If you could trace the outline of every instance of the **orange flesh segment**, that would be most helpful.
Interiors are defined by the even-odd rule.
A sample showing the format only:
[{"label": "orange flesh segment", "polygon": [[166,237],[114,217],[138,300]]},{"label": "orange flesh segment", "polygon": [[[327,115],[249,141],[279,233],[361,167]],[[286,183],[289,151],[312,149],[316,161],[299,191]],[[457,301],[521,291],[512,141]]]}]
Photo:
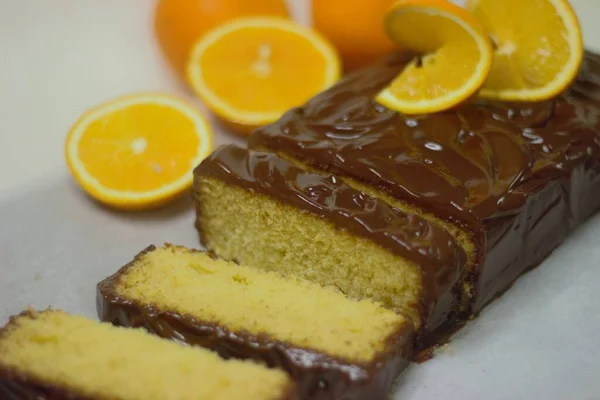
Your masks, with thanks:
[{"label": "orange flesh segment", "polygon": [[477,92],[483,84],[491,67],[492,53],[491,43],[480,23],[467,11],[451,3],[441,0],[399,0],[388,12],[384,21],[388,35],[400,46],[419,56],[409,62],[392,82],[378,94],[377,101],[389,108],[408,114],[419,114],[437,112],[451,108],[464,101]]},{"label": "orange flesh segment", "polygon": [[[323,88],[323,83],[326,78],[326,61],[308,40],[295,34],[274,28],[245,27],[230,33],[220,39],[218,45],[209,46],[201,60],[201,67],[204,79],[210,86],[214,94],[228,103],[233,108],[247,112],[261,113],[266,112],[283,112],[292,107],[299,105]],[[309,61],[311,68],[306,68]]]},{"label": "orange flesh segment", "polygon": [[90,196],[103,203],[123,210],[145,210],[162,206],[178,197],[192,186],[192,170],[212,151],[213,134],[206,120],[197,110],[185,102],[171,95],[156,93],[141,93],[120,97],[95,107],[83,114],[70,129],[65,145],[66,160],[73,177]]},{"label": "orange flesh segment", "polygon": [[467,32],[454,21],[438,15],[431,15],[415,12],[401,24],[396,24],[391,30],[396,37],[411,37],[410,50],[426,55],[422,58],[420,67],[417,60],[413,61],[393,82],[391,86],[394,92],[404,93],[406,97],[418,99],[425,99],[439,96],[460,88],[473,73],[473,68],[478,59],[477,55],[480,51],[477,44]]},{"label": "orange flesh segment", "polygon": [[[555,88],[548,89],[548,93],[534,94],[532,100],[542,100],[556,94],[566,87],[574,77],[580,65],[580,61],[569,61],[573,56],[581,58],[583,52],[580,29],[576,17],[566,0],[542,0],[514,1],[480,0],[470,2],[469,6],[474,16],[479,19],[488,31],[496,46],[492,68],[483,90],[484,95],[489,92],[499,92],[511,90],[522,91],[540,89],[552,84]],[[513,93],[508,100],[529,100],[526,98],[515,98]]]},{"label": "orange flesh segment", "polygon": [[195,43],[188,62],[188,78],[195,92],[218,117],[237,133],[246,134],[255,127],[274,122],[286,111],[305,102],[314,95],[330,86],[339,78],[341,70],[339,56],[329,42],[316,32],[286,19],[274,17],[245,17],[228,22],[212,30]]},{"label": "orange flesh segment", "polygon": [[[79,140],[79,156],[88,172],[104,186],[116,190],[142,192],[151,190],[177,180],[190,171],[191,161],[195,157],[199,144],[193,121],[178,111],[163,106],[152,104],[138,104],[119,110],[92,122]],[[170,134],[177,131],[176,135]]]}]

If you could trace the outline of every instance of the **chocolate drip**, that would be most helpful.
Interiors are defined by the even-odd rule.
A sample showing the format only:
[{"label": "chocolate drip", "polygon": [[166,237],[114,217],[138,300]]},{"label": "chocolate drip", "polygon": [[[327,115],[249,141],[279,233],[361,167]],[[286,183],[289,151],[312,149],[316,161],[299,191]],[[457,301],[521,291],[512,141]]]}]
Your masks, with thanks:
[{"label": "chocolate drip", "polygon": [[0,377],[0,398],[6,400],[72,400],[76,399],[81,400],[94,400],[87,397],[80,396],[76,393],[54,387],[46,386],[35,383],[35,381],[26,377],[14,375],[8,375],[5,377]]},{"label": "chocolate drip", "polygon": [[[201,176],[212,176],[226,183],[269,196],[282,202],[307,211],[355,234],[367,238],[416,265],[421,270],[423,290],[421,314],[422,321],[421,337],[448,323],[449,315],[459,308],[459,285],[464,277],[465,254],[449,233],[416,215],[405,213],[379,200],[349,186],[336,176],[308,172],[272,154],[250,151],[233,146],[225,146],[218,149],[195,170],[195,186],[202,185]],[[198,215],[197,227],[201,230],[202,216]]]}]

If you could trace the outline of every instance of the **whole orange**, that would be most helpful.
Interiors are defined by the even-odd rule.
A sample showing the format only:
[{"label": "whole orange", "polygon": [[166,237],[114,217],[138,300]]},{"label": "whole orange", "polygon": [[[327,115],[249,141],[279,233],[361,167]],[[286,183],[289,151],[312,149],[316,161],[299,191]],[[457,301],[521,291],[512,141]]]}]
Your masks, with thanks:
[{"label": "whole orange", "polygon": [[237,17],[253,15],[271,15],[289,17],[288,11],[284,0],[158,0],[155,11],[154,26],[160,48],[172,66],[181,78],[185,80],[185,71],[187,59],[190,49],[197,39],[210,29],[224,22]]},{"label": "whole orange", "polygon": [[372,63],[398,47],[386,36],[383,26],[384,13],[398,0],[378,0],[358,1],[336,0],[312,0],[312,8],[313,26],[333,43],[340,54],[346,71]]}]

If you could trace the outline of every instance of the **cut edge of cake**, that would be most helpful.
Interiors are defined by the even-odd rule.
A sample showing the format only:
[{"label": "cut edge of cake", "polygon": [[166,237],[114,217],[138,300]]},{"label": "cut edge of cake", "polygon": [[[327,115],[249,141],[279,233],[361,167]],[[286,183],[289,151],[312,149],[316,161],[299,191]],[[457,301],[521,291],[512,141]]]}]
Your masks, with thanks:
[{"label": "cut edge of cake", "polygon": [[[203,321],[201,316],[179,311],[172,305],[157,304],[151,300],[157,298],[153,294],[144,299],[124,289],[124,285],[136,285],[139,290],[145,290],[145,285],[155,284],[159,278],[144,278],[141,274],[151,274],[150,268],[140,262],[153,253],[167,250],[183,252],[196,258],[194,268],[213,269],[219,266],[200,264],[209,260],[224,261],[199,250],[192,250],[179,246],[167,244],[161,247],[150,246],[136,256],[132,261],[98,284],[97,306],[100,319],[121,326],[143,328],[159,336],[185,343],[210,348],[226,358],[231,357],[256,360],[286,370],[297,382],[301,396],[318,393],[322,396],[342,396],[346,395],[379,397],[386,394],[397,376],[408,364],[412,347],[412,324],[409,319],[382,308],[377,313],[390,316],[399,323],[387,333],[380,350],[375,353],[369,361],[358,361],[334,355],[301,344],[272,339],[268,331],[257,334],[244,329],[230,329],[225,325],[212,321]],[[277,276],[280,281],[290,285],[302,284],[338,297],[347,309],[358,303],[350,300],[341,294],[306,281],[286,279],[275,273],[252,268],[255,273],[266,277]],[[228,262],[232,268],[241,269],[247,268]],[[323,317],[315,310],[314,318]],[[248,277],[240,272],[240,280]],[[221,275],[214,278],[221,281]],[[270,312],[267,306],[264,312]],[[242,300],[248,297],[239,296]],[[188,284],[196,285],[195,281]]]},{"label": "cut edge of cake", "polygon": [[[168,396],[174,400],[211,399],[229,400],[235,398],[243,399],[249,392],[261,400],[295,399],[297,388],[291,379],[279,371],[273,370],[251,361],[224,360],[209,350],[188,347],[156,337],[139,330],[117,327],[56,309],[37,310],[29,309],[11,317],[6,325],[0,329],[0,398],[70,398],[101,399],[124,398],[144,400],[158,400]],[[247,387],[254,379],[261,382],[257,387]],[[161,365],[152,362],[157,357],[161,359]]]},{"label": "cut edge of cake", "polygon": [[[413,214],[403,212],[378,199],[348,185],[336,176],[309,171],[271,153],[249,150],[230,145],[217,149],[194,170],[194,192],[196,207],[196,225],[204,246],[221,257],[255,267],[273,270],[292,276],[296,275],[323,285],[333,285],[352,298],[371,298],[394,310],[411,316],[417,328],[417,348],[427,347],[451,332],[464,305],[463,285],[466,274],[464,252],[451,235],[443,229]],[[416,269],[418,279],[438,288],[436,295],[425,296],[422,290],[401,273],[408,267]],[[412,297],[389,299],[395,290],[412,290]],[[402,304],[396,308],[389,304]]]},{"label": "cut edge of cake", "polygon": [[[248,148],[255,151],[274,154],[295,166],[309,172],[334,176],[342,181],[350,187],[364,193],[385,203],[390,206],[408,214],[414,214],[449,233],[461,247],[466,256],[465,265],[466,271],[472,275],[477,269],[483,245],[476,240],[474,232],[469,231],[463,224],[446,220],[422,207],[392,196],[379,188],[356,179],[324,165],[313,166],[287,153],[262,145],[252,145]],[[464,279],[462,287],[461,311],[469,314],[471,301],[474,297],[474,283],[469,279]]]},{"label": "cut edge of cake", "polygon": [[[331,88],[318,94],[301,106],[288,110],[278,121],[255,130],[249,140],[249,148],[276,154],[299,166],[318,172],[332,174],[352,186],[406,211],[412,211],[444,228],[456,238],[467,254],[469,275],[462,286],[465,297],[463,320],[474,318],[488,304],[508,290],[520,276],[540,264],[581,223],[600,208],[597,198],[600,191],[598,180],[600,143],[597,138],[600,126],[597,122],[600,67],[600,55],[586,50],[579,75],[563,93],[547,101],[524,104],[475,100],[438,115],[404,116],[373,101],[376,93],[398,74],[408,60],[392,55],[371,67],[349,73]],[[439,175],[425,174],[414,180],[415,173],[428,169],[432,165],[438,165]],[[477,180],[483,181],[483,189],[471,191]],[[487,174],[467,174],[468,170]],[[421,186],[421,181],[435,183]],[[436,185],[446,188],[438,192]],[[468,142],[470,136],[479,140]]]}]

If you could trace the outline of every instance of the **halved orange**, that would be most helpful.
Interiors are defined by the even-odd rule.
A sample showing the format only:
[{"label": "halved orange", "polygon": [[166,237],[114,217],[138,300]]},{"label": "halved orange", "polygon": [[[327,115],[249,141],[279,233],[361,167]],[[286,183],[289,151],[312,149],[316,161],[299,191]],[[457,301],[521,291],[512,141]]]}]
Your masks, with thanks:
[{"label": "halved orange", "polygon": [[214,113],[242,133],[246,133],[254,127],[273,122],[289,109],[300,105],[317,93],[332,85],[340,76],[341,67],[338,55],[329,42],[316,32],[286,19],[274,17],[248,17],[233,20],[210,31],[199,40],[192,49],[188,65],[188,77],[195,91]]},{"label": "halved orange", "polygon": [[157,0],[155,4],[154,27],[159,47],[176,72],[181,78],[186,79],[186,73],[187,61],[191,47],[205,32],[226,21],[243,16],[258,15],[273,15],[287,18],[289,14],[284,0]]},{"label": "halved orange", "polygon": [[552,98],[561,92],[575,79],[583,58],[583,43],[580,25],[575,14],[567,0],[470,0],[468,4],[469,9],[488,31],[496,47],[491,72],[480,93],[481,97],[512,101],[538,101]]},{"label": "halved orange", "polygon": [[122,209],[147,209],[161,206],[188,190],[193,181],[192,170],[212,151],[212,131],[206,120],[196,109],[177,98],[166,94],[145,93],[118,98],[94,108],[83,114],[71,128],[66,141],[66,161],[75,179],[90,196],[107,205]]},{"label": "halved orange", "polygon": [[384,22],[388,35],[404,49],[409,50],[417,55],[389,85],[377,95],[377,101],[389,108],[408,114],[416,114],[429,113],[451,108],[475,94],[483,84],[491,67],[492,55],[492,45],[482,25],[467,11],[445,0],[399,0],[386,14]]}]

